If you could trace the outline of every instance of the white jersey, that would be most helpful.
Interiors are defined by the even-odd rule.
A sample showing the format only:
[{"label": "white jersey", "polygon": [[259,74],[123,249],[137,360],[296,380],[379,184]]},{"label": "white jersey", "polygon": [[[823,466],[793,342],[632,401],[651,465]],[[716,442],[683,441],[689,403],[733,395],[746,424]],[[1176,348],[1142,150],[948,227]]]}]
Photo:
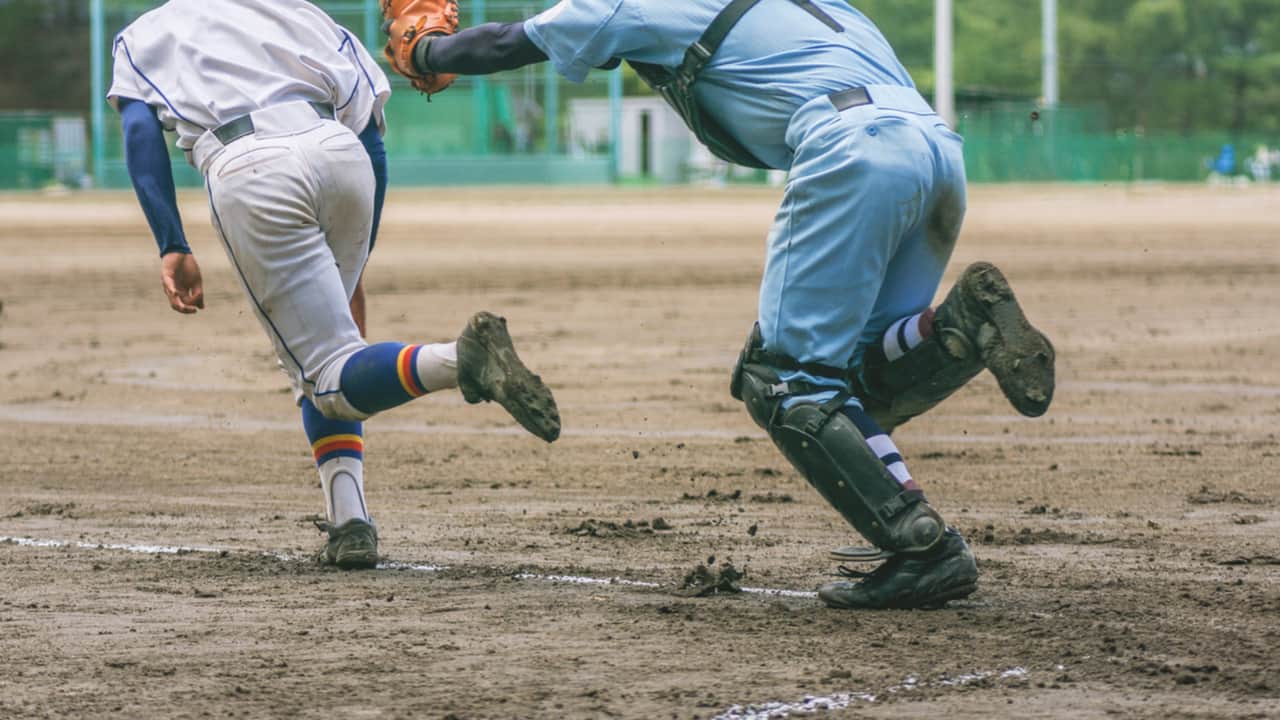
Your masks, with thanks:
[{"label": "white jersey", "polygon": [[179,148],[189,151],[203,133],[251,112],[291,101],[332,102],[340,122],[359,134],[373,116],[381,129],[384,125],[383,108],[391,90],[385,74],[357,39],[316,6],[304,0],[171,0],[140,17],[118,34],[113,47],[114,61],[113,82],[107,96],[114,102],[122,97],[140,100],[155,108],[165,128],[177,131]]}]

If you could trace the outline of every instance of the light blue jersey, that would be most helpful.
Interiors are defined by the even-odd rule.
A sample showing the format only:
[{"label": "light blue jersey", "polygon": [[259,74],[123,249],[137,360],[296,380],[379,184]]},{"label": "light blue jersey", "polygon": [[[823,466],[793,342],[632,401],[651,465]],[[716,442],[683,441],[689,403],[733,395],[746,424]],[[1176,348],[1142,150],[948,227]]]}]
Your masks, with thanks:
[{"label": "light blue jersey", "polygon": [[[760,0],[731,30],[694,85],[698,105],[759,160],[790,173],[783,200],[767,241],[758,316],[765,349],[800,360],[838,368],[856,368],[866,348],[896,321],[930,306],[958,235],[965,208],[965,181],[960,138],[950,131],[922,97],[882,34],[867,17],[840,0],[811,0],[843,29],[834,29],[792,0]],[[675,68],[730,0],[566,0],[525,23],[525,32],[569,80],[582,80],[590,69],[617,58]],[[791,370],[781,377],[838,387],[842,381]],[[855,89],[867,102],[837,103],[835,94]]]},{"label": "light blue jersey", "polygon": [[[760,160],[782,170],[790,167],[793,157],[785,142],[786,129],[795,111],[809,99],[855,86],[884,85],[915,87],[910,77],[879,30],[865,16],[841,0],[812,0],[844,28],[844,33],[837,33],[790,0],[763,0],[742,18],[703,72],[695,88],[700,105]],[[525,22],[525,32],[565,77],[581,82],[590,70],[614,58],[677,67],[687,51],[731,0],[565,0]]]}]

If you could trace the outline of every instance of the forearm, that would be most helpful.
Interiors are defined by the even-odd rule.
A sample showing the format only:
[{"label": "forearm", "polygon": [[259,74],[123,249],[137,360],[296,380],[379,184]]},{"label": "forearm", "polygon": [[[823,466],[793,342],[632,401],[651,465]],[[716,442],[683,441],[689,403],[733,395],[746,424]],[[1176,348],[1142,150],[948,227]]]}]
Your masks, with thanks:
[{"label": "forearm", "polygon": [[547,56],[527,37],[522,21],[508,24],[488,23],[463,30],[453,35],[427,38],[415,48],[414,67],[421,73],[454,73],[468,75],[483,75],[517,68],[547,60]]},{"label": "forearm", "polygon": [[376,241],[388,183],[388,166],[385,148],[379,128],[375,119],[371,118],[368,124],[358,137],[369,155],[375,180],[375,190],[372,223],[369,241],[369,248],[371,253]]},{"label": "forearm", "polygon": [[135,191],[162,256],[172,252],[190,253],[177,204],[173,175],[162,126],[151,108],[142,102],[120,98],[119,105],[124,133],[126,163]]}]

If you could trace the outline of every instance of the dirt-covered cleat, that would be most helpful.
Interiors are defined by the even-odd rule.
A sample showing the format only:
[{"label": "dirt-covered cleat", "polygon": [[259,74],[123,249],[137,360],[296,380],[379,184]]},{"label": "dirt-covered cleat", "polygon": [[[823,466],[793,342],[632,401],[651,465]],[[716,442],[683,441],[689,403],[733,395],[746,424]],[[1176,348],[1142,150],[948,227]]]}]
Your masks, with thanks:
[{"label": "dirt-covered cleat", "polygon": [[[978,262],[969,266],[961,276],[946,303],[940,309],[935,324],[946,325],[955,324],[962,328],[974,343],[984,364],[994,375],[1003,393],[1018,412],[1031,418],[1045,414],[1051,402],[1055,386],[1055,351],[1047,337],[1030,324],[1017,301],[1008,281],[999,269],[987,262]],[[954,319],[942,316],[948,311],[956,314]]]},{"label": "dirt-covered cleat", "polygon": [[824,585],[817,591],[821,600],[831,607],[852,609],[929,608],[942,607],[946,602],[967,597],[977,589],[978,572],[974,556],[961,536],[950,528],[937,546],[923,554],[895,554],[873,571],[866,573],[840,568],[843,575],[861,579],[856,582],[838,581]]},{"label": "dirt-covered cleat", "polygon": [[345,570],[374,568],[379,564],[377,531],[372,523],[358,519],[352,519],[338,527],[324,522],[316,522],[317,527],[328,534],[328,540],[317,556],[317,561],[322,564],[332,565]]},{"label": "dirt-covered cleat", "polygon": [[473,404],[490,401],[498,402],[520,425],[539,438],[551,443],[559,437],[561,425],[556,402],[549,388],[520,361],[508,332],[505,319],[487,312],[479,312],[471,318],[457,340],[458,386],[465,400]]}]

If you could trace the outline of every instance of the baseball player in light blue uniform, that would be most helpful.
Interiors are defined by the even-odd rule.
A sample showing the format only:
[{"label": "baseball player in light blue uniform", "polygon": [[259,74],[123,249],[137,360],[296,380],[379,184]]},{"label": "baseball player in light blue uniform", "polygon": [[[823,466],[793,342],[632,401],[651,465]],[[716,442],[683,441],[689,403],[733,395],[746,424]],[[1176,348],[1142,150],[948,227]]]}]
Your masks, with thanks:
[{"label": "baseball player in light blue uniform", "polygon": [[936,310],[930,307],[960,231],[966,200],[961,140],[930,107],[878,28],[861,12],[839,0],[565,0],[522,23],[485,25],[416,42],[412,69],[418,73],[489,73],[547,59],[569,80],[580,81],[593,69],[626,61],[680,113],[700,140],[719,157],[745,165],[790,171],[784,197],[770,232],[756,326],[735,369],[731,391],[813,486],[875,547],[835,550],[841,560],[885,561],[875,571],[821,587],[820,598],[833,607],[932,607],[971,594],[976,587],[977,566],[965,542],[926,501],[888,432],[937,404],[985,368],[992,370],[1013,406],[1030,417],[1047,411],[1054,384],[1054,351],[1048,340],[1028,323],[1001,272],[986,262],[969,267]]}]

